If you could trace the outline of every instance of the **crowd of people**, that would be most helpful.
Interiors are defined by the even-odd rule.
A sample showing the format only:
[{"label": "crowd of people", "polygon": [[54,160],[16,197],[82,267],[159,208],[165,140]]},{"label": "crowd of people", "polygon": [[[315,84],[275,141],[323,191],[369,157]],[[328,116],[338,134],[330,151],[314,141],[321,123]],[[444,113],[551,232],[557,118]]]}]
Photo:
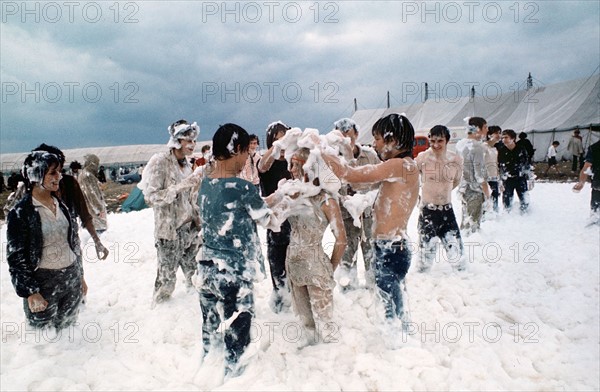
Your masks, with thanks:
[{"label": "crowd of people", "polygon": [[[334,288],[338,285],[342,294],[358,288],[357,265],[359,244],[363,256],[367,288],[379,297],[390,329],[404,328],[410,320],[406,305],[405,279],[413,256],[406,228],[413,210],[419,206],[417,272],[426,273],[432,268],[440,242],[456,274],[468,267],[462,238],[480,230],[482,221],[503,210],[510,213],[516,192],[521,213],[527,213],[533,176],[532,166],[533,148],[525,135],[490,125],[481,117],[467,118],[467,137],[456,144],[456,151],[449,151],[450,129],[438,124],[428,132],[429,148],[413,159],[414,129],[406,115],[393,113],[380,119],[372,126],[373,147],[356,142],[360,131],[354,121],[346,118],[335,121],[333,130],[326,135],[290,127],[279,120],[266,126],[266,151],[259,153],[259,137],[232,123],[220,126],[214,134],[211,147],[202,150],[204,162],[191,159],[201,127],[182,119],[168,126],[169,140],[164,152],[155,154],[145,166],[140,189],[154,213],[154,236],[157,255],[157,271],[151,303],[153,308],[169,300],[175,289],[177,270],[182,269],[187,290],[198,293],[202,317],[202,342],[205,354],[224,347],[225,376],[236,376],[244,370],[243,354],[250,341],[251,323],[255,313],[253,289],[258,275],[267,272],[256,225],[267,229],[267,259],[273,289],[269,304],[273,313],[288,312],[291,307],[306,330],[301,345],[325,341],[320,335],[333,320]],[[32,327],[64,329],[76,320],[79,305],[87,292],[80,247],[77,217],[93,239],[100,260],[109,255],[99,236],[107,229],[106,206],[97,175],[100,161],[96,155],[86,155],[84,165],[70,165],[74,175],[61,174],[66,158],[59,148],[41,144],[26,157],[22,171],[22,188],[12,199],[7,218],[7,258],[14,290],[23,300],[25,316]],[[591,146],[585,159],[574,141],[573,154],[581,165],[580,180],[573,189],[581,191],[588,177],[600,170],[600,142]],[[592,212],[600,212],[600,174],[592,180]],[[460,226],[453,211],[452,194],[456,188],[463,206]],[[333,247],[326,252],[321,241],[328,226],[334,237]],[[371,201],[357,211],[352,202],[361,198]]]}]

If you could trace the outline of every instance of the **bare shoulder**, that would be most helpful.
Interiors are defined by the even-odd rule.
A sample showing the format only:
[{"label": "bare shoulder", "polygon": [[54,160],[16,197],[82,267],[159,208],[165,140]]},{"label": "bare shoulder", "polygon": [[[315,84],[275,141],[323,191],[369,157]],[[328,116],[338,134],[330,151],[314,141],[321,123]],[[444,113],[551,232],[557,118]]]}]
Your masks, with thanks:
[{"label": "bare shoulder", "polygon": [[415,161],[419,167],[430,157],[431,153],[431,149],[429,148],[419,153],[415,159]]}]

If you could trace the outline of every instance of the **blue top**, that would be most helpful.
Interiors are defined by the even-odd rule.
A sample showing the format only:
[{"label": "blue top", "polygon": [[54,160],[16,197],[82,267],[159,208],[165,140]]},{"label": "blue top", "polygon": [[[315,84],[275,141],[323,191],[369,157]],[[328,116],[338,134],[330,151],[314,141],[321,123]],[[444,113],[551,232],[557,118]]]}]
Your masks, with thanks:
[{"label": "blue top", "polygon": [[262,255],[256,222],[263,224],[267,223],[271,212],[253,184],[239,177],[213,179],[206,178],[202,183],[198,198],[203,225],[203,246],[201,250],[201,260],[212,260],[220,270],[224,269],[237,275],[243,275],[247,279],[252,279]]}]

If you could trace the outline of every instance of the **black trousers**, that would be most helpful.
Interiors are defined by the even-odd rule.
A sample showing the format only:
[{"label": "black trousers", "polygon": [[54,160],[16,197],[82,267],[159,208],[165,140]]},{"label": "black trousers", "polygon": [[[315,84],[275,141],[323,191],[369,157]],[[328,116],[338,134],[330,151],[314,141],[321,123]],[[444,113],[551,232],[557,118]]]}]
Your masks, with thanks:
[{"label": "black trousers", "polygon": [[63,269],[39,269],[34,272],[34,276],[37,281],[40,288],[40,293],[48,303],[47,308],[41,312],[31,312],[26,297],[23,301],[24,310],[28,323],[32,326],[37,328],[54,327],[57,329],[67,328],[75,322],[78,314],[78,309],[83,296],[82,289],[82,280],[83,272],[79,260],[72,265]]},{"label": "black trousers", "polygon": [[523,177],[509,177],[503,183],[504,187],[504,191],[502,197],[505,210],[511,210],[512,204],[515,190],[520,201],[520,211],[526,211],[528,207],[527,183],[527,179]]},{"label": "black trousers", "polygon": [[278,291],[283,288],[286,288],[286,274],[285,263],[287,251],[290,241],[291,225],[287,220],[282,224],[280,232],[267,231],[267,240],[268,244],[267,255],[270,267],[272,283],[275,290]]}]

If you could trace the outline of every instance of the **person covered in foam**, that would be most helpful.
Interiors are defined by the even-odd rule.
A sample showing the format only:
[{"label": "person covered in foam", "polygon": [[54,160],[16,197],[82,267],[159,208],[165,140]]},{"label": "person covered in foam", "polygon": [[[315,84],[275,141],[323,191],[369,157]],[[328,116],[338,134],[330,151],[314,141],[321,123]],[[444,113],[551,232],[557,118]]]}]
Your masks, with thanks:
[{"label": "person covered in foam", "polygon": [[[288,164],[285,158],[285,151],[277,141],[283,138],[291,128],[280,120],[268,125],[266,131],[266,142],[267,152],[257,161],[258,174],[260,181],[261,195],[266,198],[277,191],[279,182],[283,179],[292,179],[288,169]],[[270,229],[267,230],[267,257],[269,264],[273,289],[270,300],[270,307],[275,314],[290,308],[289,288],[286,279],[285,264],[286,254],[290,239],[290,227],[289,222],[283,221],[280,230],[275,231]]]},{"label": "person covered in foam", "polygon": [[189,157],[194,151],[200,128],[195,122],[191,124],[184,120],[178,120],[168,127],[169,139],[166,151],[153,155],[146,166],[142,180],[138,186],[142,190],[146,203],[153,207],[155,228],[154,233],[157,252],[158,264],[153,297],[153,306],[170,298],[175,288],[177,270],[180,266],[185,276],[186,288],[192,289],[192,279],[197,270],[195,258],[200,242],[199,234],[201,225],[196,201],[202,174],[202,168],[193,172]]},{"label": "person covered in foam", "polygon": [[[316,177],[311,182],[305,173],[305,169],[310,153],[308,148],[297,149],[291,158],[291,172],[295,181],[299,182],[297,189],[301,192],[301,185],[307,185],[309,189],[303,193],[312,196],[307,197],[309,208],[304,212],[288,217],[291,227],[290,244],[287,251],[286,270],[293,301],[294,311],[300,318],[305,328],[301,345],[319,342],[321,337],[329,335],[328,328],[332,328],[333,308],[333,289],[335,285],[333,274],[341,259],[346,245],[346,237],[337,193],[331,194],[320,187],[320,178]],[[329,224],[335,239],[331,257],[327,256],[322,245],[324,233]],[[317,189],[318,193],[314,194],[313,189]]]},{"label": "person covered in foam", "polygon": [[[372,254],[371,240],[372,236],[372,199],[355,220],[351,211],[352,207],[351,197],[356,195],[355,200],[359,200],[359,196],[366,196],[368,192],[379,190],[379,183],[372,183],[368,184],[362,183],[347,183],[339,190],[344,202],[341,210],[348,244],[339,267],[338,280],[343,290],[350,290],[358,288],[358,276],[357,272],[358,248],[360,244],[368,284],[373,285],[372,273],[370,269]],[[334,123],[335,129],[340,131],[350,142],[347,149],[341,151],[351,167],[377,164],[381,162],[377,154],[372,148],[364,146],[357,142],[359,131],[358,126],[351,118],[342,118]]]},{"label": "person covered in foam", "polygon": [[418,223],[420,256],[417,263],[419,272],[426,272],[430,270],[437,255],[438,239],[440,240],[446,252],[446,258],[455,270],[462,271],[466,266],[463,257],[463,242],[453,209],[451,197],[453,189],[459,185],[462,175],[462,160],[461,156],[447,149],[450,138],[450,131],[445,125],[437,125],[430,129],[428,136],[430,147],[415,158],[421,177],[421,208]]},{"label": "person covered in foam", "polygon": [[52,327],[58,330],[71,326],[76,320],[80,303],[87,289],[83,277],[83,269],[81,251],[76,223],[68,208],[57,195],[59,189],[61,161],[57,155],[44,151],[34,151],[25,158],[22,172],[25,179],[26,194],[9,213],[7,219],[7,260],[12,283],[18,296],[23,297],[23,307],[28,324],[36,328],[45,328]]},{"label": "person covered in foam", "polygon": [[320,138],[312,139],[316,148],[322,152],[322,156],[336,176],[350,183],[382,183],[373,208],[374,215],[373,230],[373,257],[371,265],[377,288],[385,309],[385,315],[388,320],[401,320],[406,323],[409,317],[406,311],[401,287],[410,265],[411,253],[408,236],[406,231],[409,218],[417,202],[419,191],[419,179],[417,166],[412,158],[412,152],[414,140],[414,128],[408,119],[402,114],[393,113],[378,120],[373,126],[374,147],[382,161],[378,164],[353,167],[328,150]]},{"label": "person covered in foam", "polygon": [[248,133],[237,124],[226,124],[219,127],[213,138],[213,159],[208,165],[198,198],[203,224],[203,243],[198,254],[198,279],[196,283],[203,318],[202,333],[204,354],[211,357],[224,351],[225,376],[236,376],[242,372],[246,362],[241,358],[250,342],[251,323],[255,313],[254,308],[253,282],[260,267],[261,247],[257,229],[257,223],[275,232],[287,218],[286,212],[291,201],[290,197],[280,192],[274,192],[263,200],[254,185],[238,176],[247,161],[250,141]]},{"label": "person covered in foam", "polygon": [[95,174],[98,173],[99,165],[99,158],[94,154],[87,154],[84,158],[84,164],[78,178],[78,182],[85,197],[87,206],[93,218],[93,224],[97,232],[101,233],[107,229],[107,213],[106,204],[103,193],[100,187],[100,182]]}]

